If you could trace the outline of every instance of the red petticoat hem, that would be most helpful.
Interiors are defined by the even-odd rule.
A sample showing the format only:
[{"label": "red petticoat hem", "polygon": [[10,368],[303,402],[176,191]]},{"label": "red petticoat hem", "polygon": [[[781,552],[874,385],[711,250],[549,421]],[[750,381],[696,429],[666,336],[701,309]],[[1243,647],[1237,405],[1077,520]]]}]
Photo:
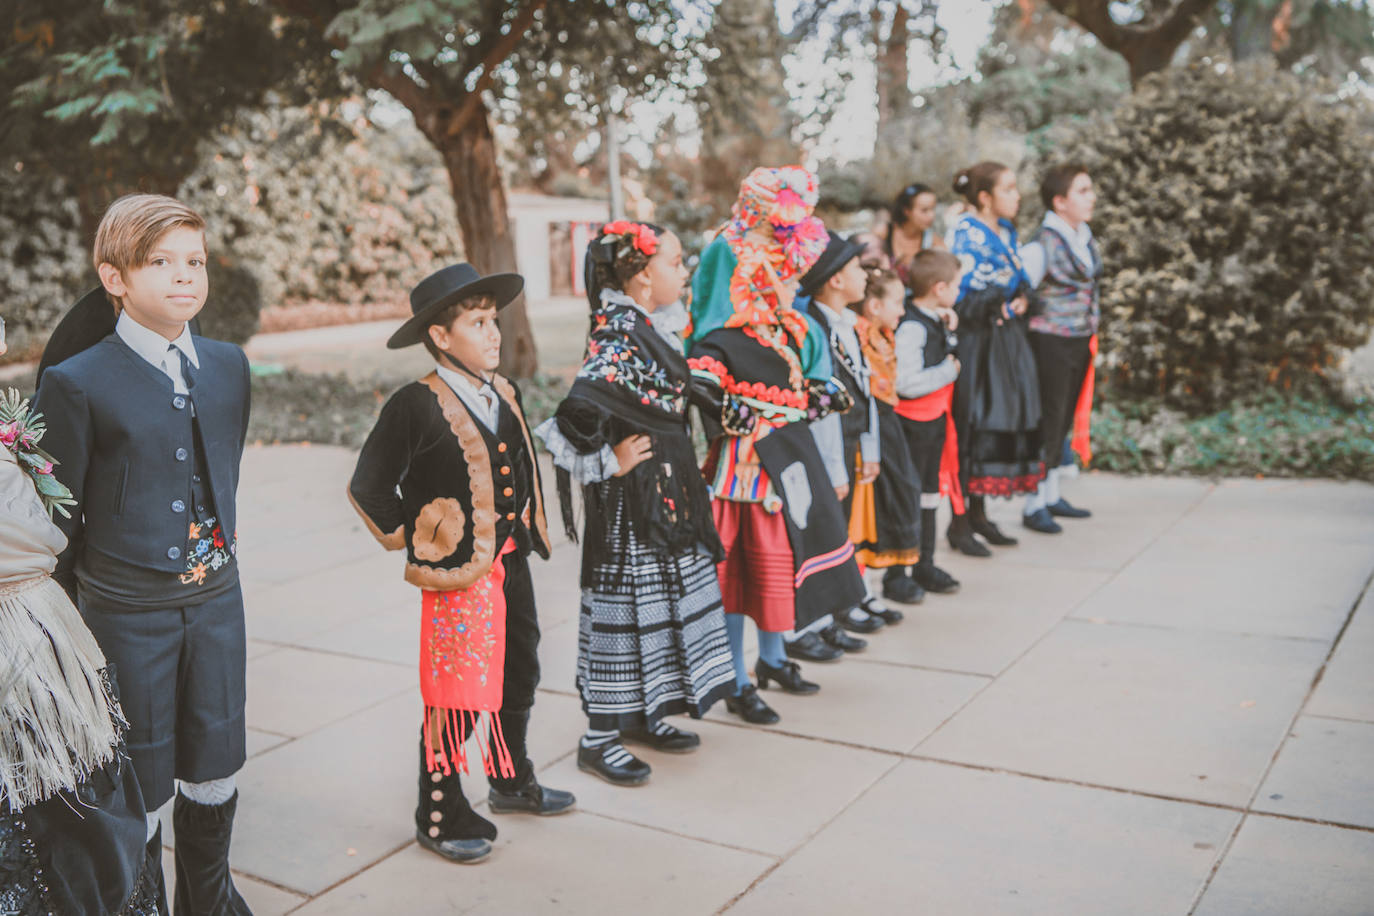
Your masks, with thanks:
[{"label": "red petticoat hem", "polygon": [[968,491],[974,495],[997,497],[1009,497],[1013,495],[1034,493],[1045,476],[1043,465],[1037,473],[1013,477],[974,477],[969,480]]}]

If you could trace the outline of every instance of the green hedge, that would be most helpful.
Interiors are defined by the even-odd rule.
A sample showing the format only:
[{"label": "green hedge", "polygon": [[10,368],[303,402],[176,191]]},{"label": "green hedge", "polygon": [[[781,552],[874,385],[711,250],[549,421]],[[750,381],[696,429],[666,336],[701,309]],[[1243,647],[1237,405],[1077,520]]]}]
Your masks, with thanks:
[{"label": "green hedge", "polygon": [[1160,403],[1116,405],[1100,405],[1093,414],[1093,469],[1134,474],[1168,474],[1218,476],[1265,476],[1347,478],[1374,481],[1374,403],[1367,395],[1354,398],[1348,403],[1272,394],[1234,403],[1215,413],[1193,418]]}]

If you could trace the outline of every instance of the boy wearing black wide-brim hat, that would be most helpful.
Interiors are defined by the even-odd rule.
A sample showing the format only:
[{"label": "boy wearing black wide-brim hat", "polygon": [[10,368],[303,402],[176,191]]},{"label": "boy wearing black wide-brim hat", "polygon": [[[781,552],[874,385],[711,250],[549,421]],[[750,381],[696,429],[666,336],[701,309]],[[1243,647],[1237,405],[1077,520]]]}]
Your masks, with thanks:
[{"label": "boy wearing black wide-brim hat", "polygon": [[483,277],[468,264],[458,264],[429,275],[410,294],[413,315],[387,341],[391,349],[422,343],[437,362],[435,371],[399,390],[386,403],[361,452],[347,494],[371,532],[387,550],[407,550],[406,580],[422,589],[421,690],[425,707],[421,736],[417,838],[421,845],[452,861],[475,862],[489,855],[497,828],[473,811],[461,789],[459,773],[467,771],[466,738],[473,736],[490,783],[489,807],[495,813],[559,814],[573,808],[572,794],[540,786],[526,752],[526,730],[540,671],[536,651],[540,639],[527,554],[550,555],[537,462],[517,388],[495,371],[499,362],[498,311],[521,294],[524,279],[511,273]]},{"label": "boy wearing black wide-brim hat", "polygon": [[[881,442],[877,405],[870,388],[870,371],[855,329],[857,316],[847,305],[863,298],[868,276],[859,261],[865,246],[831,231],[825,251],[801,279],[797,307],[805,311],[826,337],[835,377],[848,391],[854,406],[844,414],[833,414],[812,426],[828,465],[840,471],[846,495],[841,499],[847,521],[850,516],[855,485],[872,482],[881,468]],[[845,634],[843,630],[870,634],[888,623],[899,623],[904,615],[881,605],[869,594],[858,606],[835,614],[835,623],[819,632],[823,642],[848,652],[861,651],[865,642]],[[787,645],[790,656],[805,658],[815,651],[809,647],[807,633]],[[905,592],[888,596],[914,602],[920,595]]]}]

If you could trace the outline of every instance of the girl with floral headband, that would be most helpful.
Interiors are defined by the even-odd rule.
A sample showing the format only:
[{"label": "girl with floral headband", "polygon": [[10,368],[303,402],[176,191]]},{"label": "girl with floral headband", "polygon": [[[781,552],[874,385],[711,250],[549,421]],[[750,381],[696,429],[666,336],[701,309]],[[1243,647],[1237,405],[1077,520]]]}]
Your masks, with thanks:
[{"label": "girl with floral headband", "polygon": [[623,748],[627,741],[672,754],[696,750],[700,736],[671,726],[664,717],[685,713],[697,719],[734,686],[716,566],[722,554],[706,487],[698,469],[686,419],[691,374],[678,337],[656,325],[655,316],[677,304],[686,282],[681,243],[673,233],[646,223],[619,221],[606,225],[587,250],[585,275],[593,318],[584,364],[555,416],[536,430],[554,456],[565,525],[574,542],[571,483],[580,483],[585,507],[577,684],[590,727],[579,743],[578,766],[616,785],[639,785],[650,777],[650,765]]},{"label": "girl with floral headband", "polygon": [[759,630],[759,655],[754,671],[762,688],[774,682],[791,694],[814,694],[820,687],[802,678],[797,664],[787,659],[782,636],[859,603],[866,593],[847,534],[847,523],[810,428],[810,422],[849,407],[848,393],[831,377],[827,342],[792,305],[798,281],[823,253],[829,238],[821,222],[811,215],[817,199],[816,177],[801,167],[755,169],[744,181],[730,221],[705,251],[693,283],[693,335],[688,356],[694,375],[711,396],[702,412],[713,438],[704,470],[712,487],[712,511],[725,553],[719,572],[735,671],[735,694],[726,700],[727,709],[752,723],[771,724],[779,720],[751,682],[743,654],[744,615],[753,618]]}]

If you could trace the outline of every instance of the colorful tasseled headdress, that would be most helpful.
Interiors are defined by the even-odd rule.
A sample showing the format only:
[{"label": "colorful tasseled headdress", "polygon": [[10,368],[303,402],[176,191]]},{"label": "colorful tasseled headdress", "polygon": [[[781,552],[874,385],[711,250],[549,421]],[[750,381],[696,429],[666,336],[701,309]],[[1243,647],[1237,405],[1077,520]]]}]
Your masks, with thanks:
[{"label": "colorful tasseled headdress", "polygon": [[737,261],[729,291],[734,313],[725,326],[783,325],[800,345],[808,329],[804,318],[790,309],[794,294],[790,286],[817,261],[829,240],[822,221],[812,215],[819,194],[816,175],[798,165],[778,168],[756,168],[743,181],[729,221],[722,233]]}]

